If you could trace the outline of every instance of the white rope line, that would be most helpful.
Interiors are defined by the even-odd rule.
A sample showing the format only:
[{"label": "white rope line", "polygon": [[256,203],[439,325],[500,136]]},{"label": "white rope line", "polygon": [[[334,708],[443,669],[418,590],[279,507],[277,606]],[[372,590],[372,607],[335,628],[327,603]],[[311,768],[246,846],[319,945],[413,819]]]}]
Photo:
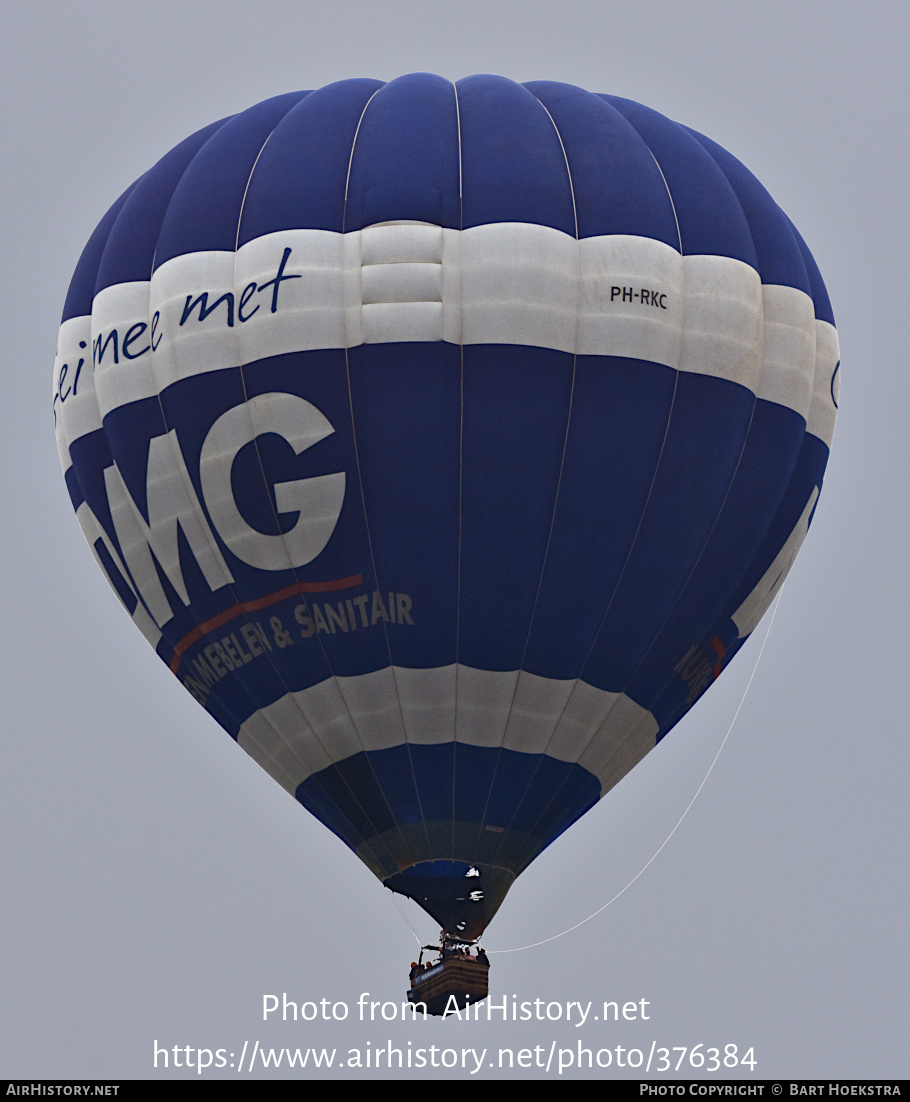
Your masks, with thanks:
[{"label": "white rope line", "polygon": [[411,900],[407,897],[407,903],[404,902],[405,897],[400,897],[398,893],[392,893],[393,901],[397,915],[408,928],[418,947],[421,945],[421,940],[416,931],[416,926],[413,920],[413,915],[409,906]]},{"label": "white rope line", "polygon": [[644,873],[668,844],[686,817],[704,787],[720,756],[738,718],[756,673],[771,631],[779,606],[784,587],[782,585],[775,602],[766,633],[741,699],[722,741],[705,775],[684,811],[665,839],[647,862],[631,880],[607,902],[587,917],[562,932],[534,943],[509,949],[487,950],[488,954],[500,954],[517,952],[541,946],[558,939],[576,930],[598,916],[627,891]]}]

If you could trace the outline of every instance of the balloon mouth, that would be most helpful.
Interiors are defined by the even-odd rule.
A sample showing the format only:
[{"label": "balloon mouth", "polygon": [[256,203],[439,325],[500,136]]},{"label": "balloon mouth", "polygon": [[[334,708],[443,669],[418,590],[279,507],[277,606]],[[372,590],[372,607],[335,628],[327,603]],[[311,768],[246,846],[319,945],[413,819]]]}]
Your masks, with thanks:
[{"label": "balloon mouth", "polygon": [[452,937],[473,941],[479,938],[499,908],[515,878],[514,872],[503,867],[452,860],[431,860],[417,863],[383,880],[389,889],[414,900]]}]

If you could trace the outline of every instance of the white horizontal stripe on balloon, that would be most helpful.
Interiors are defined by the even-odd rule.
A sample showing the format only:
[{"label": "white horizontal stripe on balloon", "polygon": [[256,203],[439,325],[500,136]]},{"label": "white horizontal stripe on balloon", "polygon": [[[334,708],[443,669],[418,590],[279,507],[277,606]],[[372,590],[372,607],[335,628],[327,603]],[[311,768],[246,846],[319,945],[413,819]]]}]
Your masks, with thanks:
[{"label": "white horizontal stripe on balloon", "polygon": [[[580,287],[577,350],[580,355],[611,355],[642,359],[673,366],[678,365],[683,322],[684,260],[678,251],[660,241],[628,235],[612,235],[585,239],[579,242],[579,271]],[[641,290],[648,291],[648,303],[641,302]]]},{"label": "white horizontal stripe on balloon", "polygon": [[53,377],[53,395],[52,402],[55,419],[55,430],[62,469],[66,471],[70,465],[69,446],[72,442],[103,427],[94,388],[94,378],[91,366],[91,316],[81,316],[66,320],[59,329]]},{"label": "white horizontal stripe on balloon", "polygon": [[424,669],[415,669],[395,667],[395,680],[401,712],[407,734],[407,741],[424,745],[447,743],[455,740],[456,726],[456,714],[455,707],[458,673],[462,667],[452,664],[447,666]]},{"label": "white horizontal stripe on balloon", "polygon": [[655,745],[658,726],[653,716],[623,694],[609,693],[576,681],[547,679],[522,671],[493,672],[453,665],[431,669],[387,668],[357,677],[335,677],[303,691],[288,694],[244,722],[237,741],[292,794],[312,773],[360,752],[386,749],[405,744],[436,745],[452,741],[531,754],[545,754],[565,762],[577,763],[600,778],[604,793],[624,775],[623,762],[639,759]]},{"label": "white horizontal stripe on balloon", "polygon": [[762,286],[757,271],[742,262],[721,256],[688,256],[684,258],[685,288],[682,346],[678,363],[670,364],[684,371],[727,379],[756,392],[761,371],[762,323]]},{"label": "white horizontal stripe on balloon", "polygon": [[812,397],[816,352],[816,332],[814,306],[810,297],[798,289],[776,285],[762,287],[763,303],[763,355],[760,381],[757,392],[758,397],[790,408],[805,418],[808,414]]},{"label": "white horizontal stripe on balloon", "polygon": [[578,764],[597,776],[601,783],[603,795],[619,782],[655,745],[659,727],[651,713],[646,712],[627,696],[621,694],[586,750],[580,757]]},{"label": "white horizontal stripe on balloon", "polygon": [[150,397],[159,392],[161,387],[155,376],[153,365],[149,284],[146,280],[108,286],[95,296],[92,306],[91,335],[96,395],[102,419],[111,411],[134,401]]},{"label": "white horizontal stripe on balloon", "polygon": [[441,265],[443,260],[444,238],[446,234],[458,233],[432,224],[412,221],[395,221],[369,226],[360,231],[361,264],[365,266],[399,264],[415,264]]},{"label": "white horizontal stripe on balloon", "polygon": [[833,438],[839,395],[840,373],[837,369],[840,362],[838,338],[835,328],[827,322],[816,320],[816,352],[812,400],[807,421],[807,431],[821,439],[830,447]]},{"label": "white horizontal stripe on balloon", "polygon": [[[793,288],[762,286],[754,268],[726,256],[686,256],[653,239],[618,234],[578,241],[558,230],[525,223],[491,224],[460,231],[422,224],[392,223],[344,234],[320,230],[288,230],[255,239],[236,252],[199,252],[174,258],[157,269],[150,283],[128,283],[104,289],[94,302],[91,339],[99,352],[96,387],[102,416],[127,402],[151,396],[180,379],[298,351],[346,348],[368,343],[447,340],[453,343],[528,345],[584,355],[621,355],[733,381],[806,416],[806,388],[815,385],[809,428],[829,440],[834,417],[829,382],[837,356],[833,327],[814,322],[808,297]],[[809,345],[819,346],[814,364]]]},{"label": "white horizontal stripe on balloon", "polygon": [[[288,694],[272,704],[268,709],[256,713],[244,724],[238,737],[239,744],[260,766],[293,796],[301,779],[327,768],[333,761],[303,713],[293,694]],[[290,738],[285,732],[295,732]]]},{"label": "white horizontal stripe on balloon", "polygon": [[160,391],[177,381],[220,368],[238,366],[241,350],[238,337],[243,328],[239,318],[255,307],[244,303],[245,284],[235,288],[235,254],[230,252],[201,252],[176,258],[155,271],[149,289],[149,316],[159,318],[156,328],[156,344],[152,351],[153,376]]},{"label": "white horizontal stripe on balloon", "polygon": [[461,233],[461,309],[463,344],[507,344],[548,348],[571,353],[575,352],[578,303],[578,246],[575,239],[550,227],[519,223],[505,223],[474,227]]},{"label": "white horizontal stripe on balloon", "polygon": [[[399,334],[408,332],[411,340],[429,341],[453,340],[453,335],[446,333],[444,302],[447,296],[450,304],[457,300],[459,265],[457,254],[459,242],[457,233],[423,223],[397,222],[366,227],[359,233],[361,289],[360,331],[356,332],[356,302],[349,314],[348,340],[358,339],[364,343],[388,343],[401,339]],[[448,250],[447,264],[443,259]]]},{"label": "white horizontal stripe on balloon", "polygon": [[442,263],[388,263],[384,264],[363,265],[361,269],[363,306],[388,303],[405,304],[442,303]]}]

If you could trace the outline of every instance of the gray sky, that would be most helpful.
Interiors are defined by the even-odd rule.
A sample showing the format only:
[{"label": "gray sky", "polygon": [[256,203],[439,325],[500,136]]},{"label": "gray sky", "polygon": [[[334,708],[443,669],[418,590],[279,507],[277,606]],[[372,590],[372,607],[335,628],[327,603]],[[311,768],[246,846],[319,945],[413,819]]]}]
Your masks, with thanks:
[{"label": "gray sky", "polygon": [[[908,746],[905,712],[908,511],[906,414],[910,401],[903,337],[908,299],[907,6],[898,3],[744,2],[416,2],[301,4],[281,1],[52,5],[42,0],[5,9],[0,78],[4,87],[2,304],[9,376],[2,418],[5,586],[0,881],[0,1077],[134,1078],[197,1075],[152,1064],[153,1047],[325,1046],[346,1052],[380,1045],[500,1048],[714,1046],[754,1047],[756,1078],[907,1076]],[[699,799],[666,848],[623,896],[581,929],[538,948],[493,957],[493,995],[561,1003],[647,1000],[648,1022],[358,1022],[358,997],[401,1002],[414,943],[408,922],[429,938],[433,923],[395,901],[347,849],[268,778],[185,693],[129,622],[88,553],[66,496],[54,446],[49,397],[56,332],[68,280],[90,230],[122,189],[188,132],[273,94],[353,76],[393,77],[420,69],[455,78],[486,70],[522,80],[550,78],[639,100],[719,141],[757,174],[809,242],[832,296],[844,361],[841,414],[821,501],[739,720]],[[653,755],[522,875],[489,931],[488,948],[501,951],[552,937],[599,909],[648,862],[693,796],[733,717],[767,623],[728,672]],[[351,1007],[346,1022],[262,1022],[262,995],[286,993],[295,1002],[325,998]],[[480,1076],[556,1077],[552,1071],[482,1069]],[[382,1075],[343,1068],[334,1078]],[[632,1075],[614,1066],[585,1076]]]}]

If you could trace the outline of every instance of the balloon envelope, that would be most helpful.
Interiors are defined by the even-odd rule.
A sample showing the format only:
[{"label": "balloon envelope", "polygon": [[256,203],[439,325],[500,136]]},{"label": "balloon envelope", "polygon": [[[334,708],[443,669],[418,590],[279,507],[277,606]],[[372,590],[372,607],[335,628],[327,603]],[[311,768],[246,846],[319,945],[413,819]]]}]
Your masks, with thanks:
[{"label": "balloon envelope", "polygon": [[836,410],[839,357],[830,304],[813,259],[796,230],[754,177],[714,142],[638,104],[565,85],[479,76],[457,82],[417,73],[387,83],[356,79],[269,100],[195,133],[162,158],[115,203],[91,237],[73,277],[61,326],[52,397],[61,459],[76,514],[98,561],[135,623],[186,688],[260,765],[351,848],[386,885],[419,901],[450,933],[478,937],[527,863],[624,776],[668,732],[728,664],[774,597],[807,531],[821,486]]}]

